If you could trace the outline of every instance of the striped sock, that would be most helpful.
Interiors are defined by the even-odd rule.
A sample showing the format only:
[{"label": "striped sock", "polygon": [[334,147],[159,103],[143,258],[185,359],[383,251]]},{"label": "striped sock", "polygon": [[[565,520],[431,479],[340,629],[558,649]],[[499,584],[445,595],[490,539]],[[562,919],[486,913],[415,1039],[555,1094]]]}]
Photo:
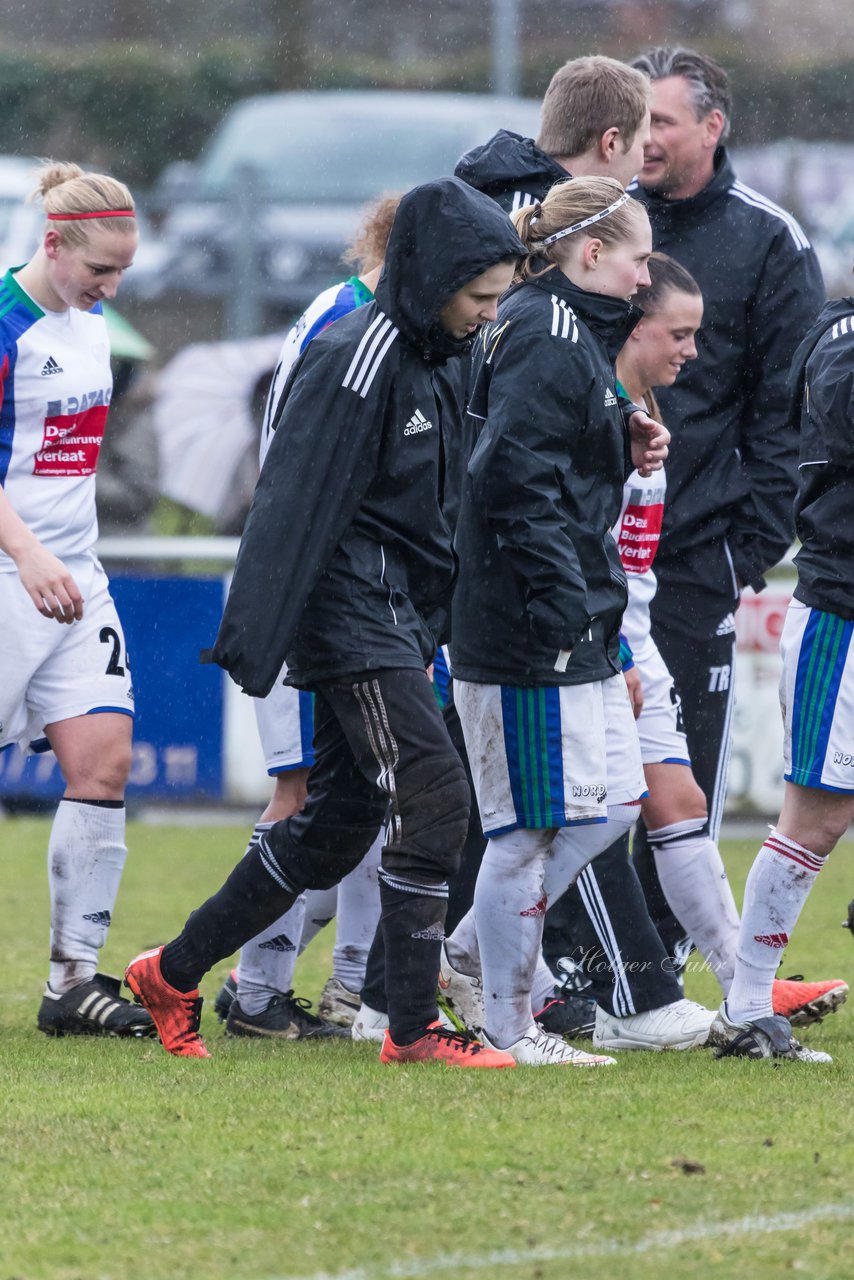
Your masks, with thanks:
[{"label": "striped sock", "polygon": [[732,1022],[743,1023],[772,1015],[772,985],[781,957],[818,873],[826,860],[772,828],[755,861],[748,876],[739,934],[734,978],[726,1000],[727,1013]]}]

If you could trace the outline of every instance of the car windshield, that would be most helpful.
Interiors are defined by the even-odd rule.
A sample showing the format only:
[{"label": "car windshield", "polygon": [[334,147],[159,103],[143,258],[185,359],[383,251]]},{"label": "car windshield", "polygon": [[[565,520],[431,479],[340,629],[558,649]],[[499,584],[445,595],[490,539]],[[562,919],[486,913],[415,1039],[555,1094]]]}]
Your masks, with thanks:
[{"label": "car windshield", "polygon": [[[204,196],[222,196],[251,170],[257,174],[267,196],[280,201],[363,203],[383,190],[402,190],[451,171],[462,152],[482,141],[498,126],[481,111],[466,114],[465,110],[435,112],[423,101],[419,110],[396,110],[393,102],[383,107],[346,104],[255,103],[233,113],[202,160],[201,177]],[[507,127],[535,129],[537,116],[526,104],[519,104],[518,119]]]}]

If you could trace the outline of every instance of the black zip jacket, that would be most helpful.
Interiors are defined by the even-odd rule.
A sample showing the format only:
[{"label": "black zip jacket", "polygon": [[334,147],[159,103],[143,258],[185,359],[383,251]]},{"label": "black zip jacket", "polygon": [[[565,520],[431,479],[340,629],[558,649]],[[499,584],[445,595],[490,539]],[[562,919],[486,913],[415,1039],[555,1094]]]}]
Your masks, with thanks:
[{"label": "black zip jacket", "polygon": [[432,372],[448,358],[468,352],[472,342],[455,340],[439,325],[439,310],[459,288],[489,267],[524,253],[511,223],[495,204],[454,177],[419,186],[401,200],[374,301],[339,320],[309,343],[286,384],[277,410],[275,431],[248,516],[213,657],[251,695],[266,697],[286,659],[291,683],[308,687],[320,680],[382,667],[423,667],[434,655],[456,570],[448,525],[442,512],[443,423]]},{"label": "black zip jacket", "polygon": [[685,366],[674,386],[657,392],[664,420],[675,433],[668,465],[668,496],[656,573],[663,582],[677,582],[731,599],[737,594],[734,577],[758,590],[765,586],[763,572],[782,558],[793,540],[792,503],[796,487],[797,435],[789,420],[787,378],[797,342],[817,315],[825,294],[817,259],[797,221],[764,197],[737,181],[724,148],[718,148],[714,177],[696,197],[673,201],[639,187],[631,192],[647,205],[656,249],[672,255],[694,275],[704,295],[704,320],[697,341],[699,358]]},{"label": "black zip jacket", "polygon": [[790,383],[792,394],[791,418],[800,424],[799,484],[795,507],[796,529],[802,545],[795,560],[799,578],[794,597],[807,605],[854,621],[854,298],[848,297],[828,303],[795,354]]},{"label": "black zip jacket", "polygon": [[484,330],[475,355],[475,381],[469,413],[484,420],[468,469],[456,538],[461,571],[455,595],[451,650],[452,675],[465,680],[509,685],[555,685],[584,683],[610,677],[620,671],[618,631],[627,600],[626,580],[611,528],[619,516],[624,481],[631,468],[628,439],[616,394],[613,360],[643,312],[624,301],[582,291],[556,269],[514,288],[501,303],[497,321]]},{"label": "black zip jacket", "polygon": [[569,180],[570,174],[553,159],[539,149],[533,141],[507,130],[499,130],[488,142],[467,152],[456,165],[455,174],[469,185],[487,194],[507,212],[511,213],[524,206],[541,201],[555,183]]}]

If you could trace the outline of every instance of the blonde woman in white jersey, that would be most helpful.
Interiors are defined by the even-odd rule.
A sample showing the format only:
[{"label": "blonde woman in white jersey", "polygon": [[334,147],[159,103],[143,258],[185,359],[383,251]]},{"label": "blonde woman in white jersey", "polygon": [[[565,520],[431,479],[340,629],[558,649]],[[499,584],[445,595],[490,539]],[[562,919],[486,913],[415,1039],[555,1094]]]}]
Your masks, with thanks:
[{"label": "blonde woman in white jersey", "polygon": [[54,751],[66,785],[51,830],[48,853],[51,917],[49,975],[37,1022],[46,1034],[152,1035],[150,1017],[120,997],[118,981],[96,972],[98,954],[106,939],[126,854],[124,792],[131,761],[133,696],[123,633],[105,575],[96,557],[95,473],[112,389],[108,337],[100,303],[115,296],[125,270],[132,264],[138,241],[133,199],[125,185],[105,175],[85,173],[77,165],[49,163],[40,171],[38,192],[47,220],[40,247],[26,266],[8,272],[0,285],[0,611],[4,623],[0,639],[0,747]]},{"label": "blonde woman in white jersey", "polygon": [[[739,916],[717,845],[708,832],[706,798],[694,777],[673,680],[651,636],[649,607],[657,586],[652,566],[661,531],[666,481],[664,470],[645,478],[634,472],[626,483],[620,520],[614,530],[629,585],[629,603],[623,619],[624,654],[638,718],[637,723],[648,794],[640,806],[660,881],[669,905],[727,994],[733,978]],[[650,415],[660,421],[660,412],[651,388],[673,385],[684,363],[696,358],[695,336],[702,322],[703,302],[698,285],[688,271],[666,255],[655,252],[648,261],[651,284],[639,299],[645,313],[616,359],[618,385],[636,404],[646,403]],[[839,980],[811,983],[795,980],[777,980],[773,991],[774,1008],[804,1024],[831,1011],[846,998],[848,986]],[[600,1014],[596,1026],[600,1040],[606,1031]],[[675,424],[673,449],[679,449],[678,423]]]}]

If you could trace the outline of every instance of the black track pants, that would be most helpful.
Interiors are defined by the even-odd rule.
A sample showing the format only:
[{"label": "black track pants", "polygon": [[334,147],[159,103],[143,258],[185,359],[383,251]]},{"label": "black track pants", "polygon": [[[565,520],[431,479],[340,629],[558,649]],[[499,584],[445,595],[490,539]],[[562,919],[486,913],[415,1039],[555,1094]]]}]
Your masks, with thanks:
[{"label": "black track pants", "polygon": [[161,964],[166,979],[181,989],[193,988],[206,971],[275,921],[303,889],[331,887],[362,860],[389,810],[389,827],[380,872],[391,1035],[399,1044],[413,1040],[436,1016],[435,994],[447,901],[447,877],[456,872],[469,818],[469,790],[459,758],[450,740],[425,672],[392,668],[319,684],[315,689],[315,763],[309,774],[307,802],[299,814],[275,824],[239,863],[221,890],[190,916],[180,937],[166,947]]}]

